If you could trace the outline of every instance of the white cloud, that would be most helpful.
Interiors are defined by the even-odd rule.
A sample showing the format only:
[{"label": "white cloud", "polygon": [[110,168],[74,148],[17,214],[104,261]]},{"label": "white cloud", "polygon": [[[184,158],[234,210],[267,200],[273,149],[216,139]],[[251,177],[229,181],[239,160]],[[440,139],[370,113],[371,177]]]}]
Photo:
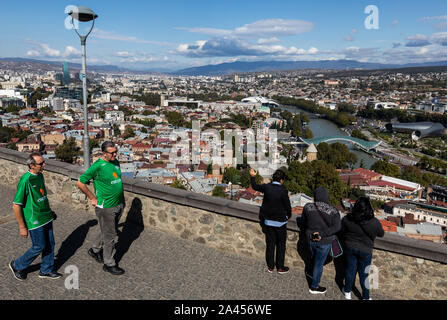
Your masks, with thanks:
[{"label": "white cloud", "polygon": [[406,37],[408,38],[405,39],[408,41],[405,46],[408,47],[421,47],[426,46],[430,44],[429,38],[427,36],[420,34],[416,34],[418,35]]},{"label": "white cloud", "polygon": [[234,30],[211,28],[194,28],[178,27],[174,29],[183,30],[195,33],[199,33],[218,37],[231,36],[242,38],[263,38],[296,35],[311,31],[314,27],[315,24],[312,22],[301,20],[268,19],[264,20],[261,20],[235,28]]},{"label": "white cloud", "polygon": [[355,38],[352,36],[358,32],[358,30],[356,29],[352,29],[349,34],[348,36],[344,37],[344,39],[346,42],[350,42],[355,41]]},{"label": "white cloud", "polygon": [[447,30],[447,22],[442,22],[444,23],[439,23],[435,25],[436,30],[440,31],[441,30]]},{"label": "white cloud", "polygon": [[63,55],[62,55],[64,58],[79,57],[81,56],[81,52],[77,49],[71,46],[67,46]]},{"label": "white cloud", "polygon": [[252,43],[245,40],[229,37],[217,38],[205,41],[197,41],[193,44],[180,44],[175,51],[171,52],[172,53],[194,58],[205,57],[228,57],[247,56],[290,55],[310,55],[318,53],[318,48],[313,47],[308,50],[300,48],[293,47],[288,48],[281,45],[272,45],[268,44]]},{"label": "white cloud", "polygon": [[131,36],[121,35],[114,32],[102,30],[97,28],[95,28],[92,33],[91,35],[93,38],[107,40],[130,42],[144,44],[158,45],[165,46],[169,46],[173,45],[172,43],[164,42],[150,41],[148,40],[140,39],[134,36]]},{"label": "white cloud", "polygon": [[442,15],[444,16],[438,16],[424,17],[420,19],[420,21],[427,22],[429,22],[437,20],[447,20],[447,15]]},{"label": "white cloud", "polygon": [[41,53],[35,50],[29,50],[26,55],[30,57],[36,57],[41,56]]},{"label": "white cloud", "polygon": [[258,44],[266,44],[277,43],[281,41],[279,39],[275,37],[270,37],[272,38],[262,38],[258,39]]},{"label": "white cloud", "polygon": [[64,52],[57,49],[51,48],[49,44],[39,42],[28,38],[25,42],[26,42],[32,45],[35,48],[27,51],[26,55],[30,57],[51,58],[66,58],[68,59],[78,57],[82,54],[80,51],[74,47],[70,46],[66,46]]},{"label": "white cloud", "polygon": [[128,57],[132,55],[129,52],[125,51],[118,51],[117,53],[116,51],[116,56],[119,57]]},{"label": "white cloud", "polygon": [[431,36],[431,41],[434,43],[438,44],[442,46],[447,46],[447,32],[439,32],[441,33],[436,33]]}]

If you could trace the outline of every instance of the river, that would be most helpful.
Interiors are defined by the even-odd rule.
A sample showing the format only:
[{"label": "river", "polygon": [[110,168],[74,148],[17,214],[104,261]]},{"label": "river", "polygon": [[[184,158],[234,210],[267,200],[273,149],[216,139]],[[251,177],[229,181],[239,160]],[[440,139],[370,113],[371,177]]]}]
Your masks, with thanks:
[{"label": "river", "polygon": [[[330,121],[323,119],[310,119],[309,127],[311,130],[315,138],[320,137],[339,135],[348,135],[342,131],[339,127]],[[340,142],[347,145],[351,151],[358,157],[358,161],[355,166],[355,168],[358,168],[362,159],[363,159],[364,167],[366,169],[370,169],[371,167],[377,160],[375,159],[369,154],[365,152],[354,149],[352,144],[345,142]],[[292,113],[302,113],[312,116],[312,114],[308,112],[295,107],[287,106],[281,106],[280,108],[283,110],[287,110]]]}]

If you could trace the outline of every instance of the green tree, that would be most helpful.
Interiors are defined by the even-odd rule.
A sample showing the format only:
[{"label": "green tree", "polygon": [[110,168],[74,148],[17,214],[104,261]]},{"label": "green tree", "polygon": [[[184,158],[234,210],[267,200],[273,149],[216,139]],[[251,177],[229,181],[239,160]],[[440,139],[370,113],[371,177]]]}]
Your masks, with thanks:
[{"label": "green tree", "polygon": [[221,186],[217,186],[213,189],[212,194],[212,196],[226,198],[226,194],[224,188]]},{"label": "green tree", "polygon": [[233,167],[227,167],[229,168],[225,168],[222,182],[225,183],[226,183],[230,182],[235,185],[240,185],[242,175],[240,171]]},{"label": "green tree", "polygon": [[184,119],[181,113],[174,111],[167,113],[167,119],[168,123],[176,127],[180,127],[183,125],[184,121]]},{"label": "green tree", "polygon": [[176,188],[179,189],[185,190],[187,189],[182,180],[178,179],[176,179],[171,185],[170,183],[170,187]]},{"label": "green tree", "polygon": [[305,129],[304,138],[306,139],[310,139],[314,138],[314,134],[313,133],[309,127],[306,127]]},{"label": "green tree", "polygon": [[385,160],[379,160],[372,165],[371,170],[384,175],[394,177],[398,177],[400,173],[400,171],[399,167]]},{"label": "green tree", "polygon": [[74,158],[80,155],[81,154],[80,149],[81,148],[76,145],[76,141],[74,137],[69,139],[64,140],[63,144],[59,145],[55,150],[55,154],[57,159],[68,163],[73,163]]}]

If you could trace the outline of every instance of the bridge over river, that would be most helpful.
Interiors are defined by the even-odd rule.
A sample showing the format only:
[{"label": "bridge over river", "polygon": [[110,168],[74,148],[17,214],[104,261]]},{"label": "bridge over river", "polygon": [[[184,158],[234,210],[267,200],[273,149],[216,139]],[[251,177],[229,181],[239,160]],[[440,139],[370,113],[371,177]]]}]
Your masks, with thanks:
[{"label": "bridge over river", "polygon": [[318,138],[308,139],[300,138],[300,140],[308,145],[313,144],[317,145],[323,142],[331,143],[332,142],[348,142],[353,144],[366,151],[369,151],[378,147],[381,143],[381,141],[366,141],[361,139],[348,136],[338,135],[334,135],[336,136],[316,137]]}]

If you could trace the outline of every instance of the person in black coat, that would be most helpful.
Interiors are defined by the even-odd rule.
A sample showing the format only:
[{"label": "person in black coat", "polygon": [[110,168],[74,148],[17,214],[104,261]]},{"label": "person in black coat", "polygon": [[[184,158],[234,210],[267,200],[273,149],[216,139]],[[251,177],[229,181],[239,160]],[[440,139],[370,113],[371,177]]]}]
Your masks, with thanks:
[{"label": "person in black coat", "polygon": [[[274,174],[272,183],[259,185],[255,181],[256,172],[252,168],[250,171],[252,188],[257,191],[264,193],[264,196],[259,215],[261,225],[266,237],[266,260],[268,272],[272,273],[276,265],[277,273],[282,274],[288,273],[289,268],[284,265],[286,248],[287,232],[287,225],[288,221],[291,216],[291,205],[287,189],[282,185],[285,180],[285,173],[280,170],[276,170]],[[276,250],[276,263],[275,260],[275,248]]]},{"label": "person in black coat", "polygon": [[317,187],[314,192],[314,203],[309,203],[304,206],[303,210],[301,226],[305,232],[306,238],[308,242],[311,259],[311,265],[306,268],[306,275],[313,280],[308,291],[312,294],[324,294],[327,288],[320,286],[320,282],[323,272],[324,264],[330,252],[332,245],[332,241],[336,239],[336,234],[341,230],[341,223],[339,211],[333,206],[329,204],[329,194],[327,189],[323,187]]},{"label": "person in black coat", "polygon": [[364,300],[370,300],[368,272],[368,268],[371,264],[373,247],[375,238],[384,236],[384,231],[381,224],[378,219],[374,217],[374,210],[368,197],[360,197],[356,202],[351,212],[342,219],[342,228],[341,232],[344,240],[346,265],[345,284],[342,291],[346,299],[351,299],[351,292],[357,272],[359,275],[360,283],[362,290],[362,295]]}]

